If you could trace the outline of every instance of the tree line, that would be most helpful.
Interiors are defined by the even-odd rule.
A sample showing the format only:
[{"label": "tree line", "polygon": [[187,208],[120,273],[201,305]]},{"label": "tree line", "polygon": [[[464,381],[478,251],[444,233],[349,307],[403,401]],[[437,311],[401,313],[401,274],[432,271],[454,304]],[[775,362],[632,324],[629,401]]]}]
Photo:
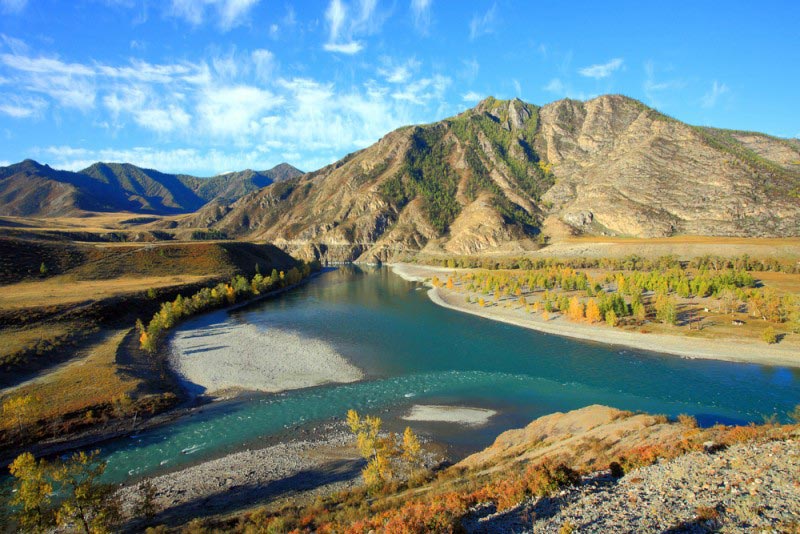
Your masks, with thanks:
[{"label": "tree line", "polygon": [[164,302],[146,325],[139,319],[136,324],[141,348],[150,353],[155,353],[166,332],[184,319],[207,311],[245,301],[259,295],[284,288],[296,284],[322,267],[317,260],[308,263],[300,261],[298,265],[285,272],[274,269],[268,277],[257,272],[251,280],[241,275],[234,276],[229,283],[221,282],[215,286],[202,288],[190,297],[177,296],[173,301]]}]

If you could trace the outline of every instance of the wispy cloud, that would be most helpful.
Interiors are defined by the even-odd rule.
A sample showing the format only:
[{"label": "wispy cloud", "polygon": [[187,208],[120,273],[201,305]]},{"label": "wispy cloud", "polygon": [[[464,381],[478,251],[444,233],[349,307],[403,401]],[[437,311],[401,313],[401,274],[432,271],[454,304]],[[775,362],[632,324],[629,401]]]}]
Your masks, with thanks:
[{"label": "wispy cloud", "polygon": [[354,38],[359,35],[368,35],[378,32],[386,16],[379,14],[376,9],[378,0],[359,0],[355,15],[351,16],[349,7],[341,0],[331,0],[325,13],[325,17],[329,30],[329,39],[323,46],[325,51],[353,55],[364,49],[364,43]]},{"label": "wispy cloud", "polygon": [[323,47],[325,51],[339,53],[349,55],[357,54],[359,52],[364,48],[361,42],[356,41],[352,41],[347,43],[325,43]]},{"label": "wispy cloud", "polygon": [[22,97],[15,95],[0,94],[0,113],[4,114],[10,117],[18,119],[36,117],[40,117],[47,106],[47,102],[41,98],[31,97]]},{"label": "wispy cloud", "polygon": [[729,92],[728,86],[715,80],[708,92],[705,93],[702,99],[702,107],[707,108],[713,108],[717,103],[719,97]]},{"label": "wispy cloud", "polygon": [[[67,168],[82,168],[97,160],[122,160],[167,170],[183,171],[208,170],[220,171],[244,167],[260,168],[287,159],[300,167],[311,170],[372,143],[394,128],[427,120],[446,111],[451,78],[411,57],[400,60],[383,57],[379,65],[363,65],[379,74],[359,83],[337,83],[305,76],[286,76],[272,51],[262,47],[254,50],[207,51],[201,60],[159,64],[136,60],[114,63],[92,61],[76,62],[52,55],[0,53],[0,117],[16,121],[61,117],[64,110],[77,109],[86,114],[95,127],[106,129],[110,147],[120,131],[154,147],[120,150],[100,147],[90,151],[68,146],[38,149],[50,164]],[[347,17],[338,37],[347,37],[354,22]],[[160,150],[160,146],[182,147],[186,149]],[[376,10],[367,3],[365,13]],[[361,31],[368,32],[366,21]]]},{"label": "wispy cloud", "polygon": [[483,15],[475,14],[471,20],[469,27],[470,31],[470,39],[473,40],[480,36],[494,32],[496,21],[497,4],[495,2]]},{"label": "wispy cloud", "polygon": [[10,49],[11,53],[17,55],[23,55],[29,53],[29,46],[23,40],[4,34],[0,34],[0,40],[4,45]]},{"label": "wispy cloud", "polygon": [[462,95],[462,101],[470,103],[474,103],[480,101],[482,97],[481,96],[480,94],[474,91],[469,92]]},{"label": "wispy cloud", "polygon": [[651,59],[644,63],[645,79],[643,83],[643,90],[647,98],[651,104],[656,106],[661,105],[660,99],[660,95],[667,92],[681,89],[685,86],[685,82],[679,79],[657,80],[656,75],[656,68],[655,64]]},{"label": "wispy cloud", "polygon": [[27,0],[0,0],[0,12],[7,13],[19,13],[25,8],[27,4]]},{"label": "wispy cloud", "polygon": [[603,64],[597,64],[582,68],[578,72],[583,76],[597,79],[608,78],[612,73],[621,68],[624,62],[623,58],[615,58]]},{"label": "wispy cloud", "polygon": [[561,95],[565,93],[565,87],[562,81],[558,78],[554,78],[549,81],[547,85],[543,87],[543,90],[554,94]]},{"label": "wispy cloud", "polygon": [[419,105],[425,104],[432,100],[436,99],[440,100],[443,96],[444,92],[451,83],[450,78],[442,75],[436,75],[432,77],[415,80],[407,84],[400,89],[391,93],[392,98],[401,101],[405,101]]},{"label": "wispy cloud", "polygon": [[431,18],[430,11],[432,0],[411,0],[410,8],[411,10],[415,27],[422,35],[427,35],[430,26]]},{"label": "wispy cloud", "polygon": [[421,64],[415,58],[411,58],[401,63],[396,63],[390,58],[383,58],[384,66],[378,69],[378,74],[384,77],[387,82],[395,84],[402,84],[407,83],[418,70]]},{"label": "wispy cloud", "polygon": [[260,0],[172,0],[167,12],[171,15],[185,20],[191,24],[197,26],[203,23],[209,16],[209,11],[213,12],[218,25],[222,30],[226,31],[245,23],[250,10]]}]

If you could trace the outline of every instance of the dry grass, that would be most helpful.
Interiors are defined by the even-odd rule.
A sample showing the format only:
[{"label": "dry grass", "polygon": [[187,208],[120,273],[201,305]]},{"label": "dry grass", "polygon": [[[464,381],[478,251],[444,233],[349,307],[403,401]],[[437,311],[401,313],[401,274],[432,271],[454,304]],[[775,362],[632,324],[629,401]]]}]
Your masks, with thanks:
[{"label": "dry grass", "polygon": [[[133,393],[139,384],[139,380],[122,376],[118,371],[116,364],[117,351],[128,330],[118,330],[107,333],[102,340],[81,352],[76,360],[62,366],[49,373],[10,390],[5,390],[3,398],[30,395],[37,399],[33,406],[32,419],[45,420],[54,420],[71,413],[81,412]],[[4,421],[0,428],[7,428],[8,421]]]},{"label": "dry grass", "polygon": [[14,217],[10,216],[0,217],[0,223],[6,221],[13,226],[23,227],[33,230],[68,231],[104,232],[121,230],[131,227],[135,230],[136,226],[126,222],[133,219],[145,217],[155,219],[161,219],[165,217],[126,213],[98,213],[86,212],[85,216],[81,217],[76,216],[70,217],[39,218],[33,217]]},{"label": "dry grass", "polygon": [[53,277],[40,281],[12,284],[4,287],[4,291],[0,292],[0,309],[13,309],[70,304],[91,300],[99,300],[147,290],[151,288],[159,288],[196,283],[210,279],[212,276],[190,275],[176,275],[174,276],[155,276],[136,278],[129,277],[103,280],[75,281],[66,276]]},{"label": "dry grass", "polygon": [[69,322],[63,323],[49,324],[37,324],[25,327],[15,328],[0,329],[0,361],[2,361],[2,355],[9,355],[34,348],[41,343],[49,343],[56,344],[59,339],[80,328],[80,325]]}]

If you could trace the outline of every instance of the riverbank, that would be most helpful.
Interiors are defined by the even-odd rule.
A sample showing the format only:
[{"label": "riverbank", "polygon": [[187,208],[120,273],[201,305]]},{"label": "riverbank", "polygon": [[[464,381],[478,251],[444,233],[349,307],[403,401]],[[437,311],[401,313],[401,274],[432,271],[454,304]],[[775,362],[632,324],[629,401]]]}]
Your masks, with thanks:
[{"label": "riverbank", "polygon": [[[516,306],[508,307],[493,306],[483,307],[465,302],[464,294],[442,288],[430,288],[428,295],[432,302],[446,308],[513,325],[561,336],[675,355],[687,358],[711,359],[735,362],[794,367],[800,367],[800,361],[796,347],[773,345],[747,340],[690,338],[685,336],[625,331],[603,325],[593,325],[568,321],[563,315],[546,321],[538,314],[531,314]],[[405,264],[392,264],[392,271],[406,280],[419,282],[459,270],[453,269]]]},{"label": "riverbank", "polygon": [[[155,489],[153,517],[150,524],[178,525],[192,518],[205,517],[252,507],[265,502],[294,501],[300,497],[311,498],[352,487],[360,483],[360,472],[364,463],[355,446],[353,438],[345,429],[343,424],[335,424],[313,429],[304,438],[275,444],[259,450],[245,450],[166,474],[148,479]],[[136,516],[136,507],[142,500],[142,485],[138,483],[119,489],[117,495],[123,504],[123,515],[128,518]],[[131,520],[123,529],[129,531],[142,531],[144,526],[141,521]]]}]

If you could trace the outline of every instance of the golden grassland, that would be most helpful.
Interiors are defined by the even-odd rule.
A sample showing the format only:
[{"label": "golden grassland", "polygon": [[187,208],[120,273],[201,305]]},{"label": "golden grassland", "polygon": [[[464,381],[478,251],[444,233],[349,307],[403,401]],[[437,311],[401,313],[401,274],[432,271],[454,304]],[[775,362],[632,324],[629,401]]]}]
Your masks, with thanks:
[{"label": "golden grassland", "polygon": [[0,354],[12,354],[31,349],[43,344],[57,344],[71,333],[83,327],[77,320],[59,323],[38,323],[33,325],[0,329],[0,346],[2,350]]},{"label": "golden grassland", "polygon": [[[80,351],[73,360],[43,375],[14,388],[9,388],[4,396],[31,396],[36,399],[32,404],[31,419],[40,420],[57,418],[69,413],[83,411],[133,394],[141,380],[120,373],[116,363],[117,352],[125,336],[131,329],[106,332],[98,342]],[[5,420],[2,427],[6,429],[10,421]]]},{"label": "golden grassland", "polygon": [[0,292],[0,310],[15,309],[72,304],[89,300],[99,300],[155,289],[199,283],[214,278],[210,275],[183,275],[177,274],[166,276],[125,277],[105,280],[74,280],[68,275],[53,277],[39,281],[23,282],[4,286],[4,291]]}]

